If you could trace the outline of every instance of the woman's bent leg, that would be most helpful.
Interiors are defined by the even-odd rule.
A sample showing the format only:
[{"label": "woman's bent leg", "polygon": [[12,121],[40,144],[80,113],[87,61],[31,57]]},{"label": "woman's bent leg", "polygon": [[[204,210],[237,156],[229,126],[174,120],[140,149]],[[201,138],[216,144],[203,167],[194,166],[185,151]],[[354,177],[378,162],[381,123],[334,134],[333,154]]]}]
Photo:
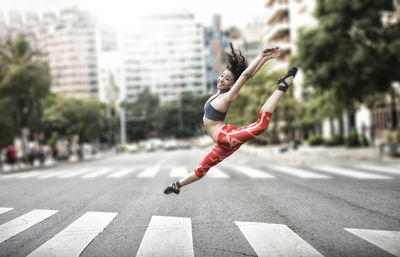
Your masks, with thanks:
[{"label": "woman's bent leg", "polygon": [[216,165],[223,160],[232,154],[235,150],[228,150],[224,148],[218,144],[216,144],[212,150],[207,155],[193,173],[184,178],[179,181],[181,187],[187,185],[196,181],[200,179],[207,173],[210,168]]},{"label": "woman's bent leg", "polygon": [[187,185],[196,181],[200,179],[207,173],[209,169],[217,164],[226,158],[233,153],[236,149],[229,150],[225,148],[218,144],[216,144],[212,150],[204,159],[201,163],[196,169],[196,170],[189,175],[179,181],[176,182],[167,187],[164,191],[165,194],[169,194],[173,192],[178,195],[181,187]]},{"label": "woman's bent leg", "polygon": [[207,155],[196,169],[194,172],[195,173],[197,177],[201,178],[202,177],[207,173],[210,168],[216,165],[223,160],[229,156],[234,152],[237,150],[235,149],[229,149],[225,148],[218,144],[217,143],[208,155]]}]

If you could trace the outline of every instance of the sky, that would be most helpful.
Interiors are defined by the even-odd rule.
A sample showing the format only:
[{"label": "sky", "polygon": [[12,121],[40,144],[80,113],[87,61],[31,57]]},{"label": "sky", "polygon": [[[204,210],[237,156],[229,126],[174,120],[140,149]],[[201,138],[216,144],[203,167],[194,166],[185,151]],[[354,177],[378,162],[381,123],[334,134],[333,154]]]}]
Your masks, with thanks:
[{"label": "sky", "polygon": [[255,17],[262,17],[265,11],[263,7],[266,0],[249,0],[245,1],[233,0],[143,0],[139,1],[133,0],[72,0],[0,0],[0,10],[4,12],[10,10],[18,10],[24,12],[31,10],[39,12],[49,11],[58,11],[63,8],[76,6],[87,10],[98,16],[101,22],[117,25],[125,23],[135,16],[139,14],[158,13],[166,11],[177,11],[186,10],[194,15],[196,19],[204,25],[211,25],[211,16],[214,14],[221,14],[223,26],[225,28],[232,26],[242,27],[248,23],[254,21]]}]

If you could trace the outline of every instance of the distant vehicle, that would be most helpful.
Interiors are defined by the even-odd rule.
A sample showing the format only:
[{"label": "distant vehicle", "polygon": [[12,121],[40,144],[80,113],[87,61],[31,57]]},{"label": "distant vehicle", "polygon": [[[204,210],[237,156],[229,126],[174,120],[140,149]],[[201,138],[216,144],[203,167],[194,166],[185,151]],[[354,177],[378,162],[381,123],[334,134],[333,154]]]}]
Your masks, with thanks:
[{"label": "distant vehicle", "polygon": [[192,143],[188,140],[180,140],[178,143],[178,148],[181,149],[190,149],[192,147]]},{"label": "distant vehicle", "polygon": [[139,149],[138,145],[135,143],[131,143],[133,144],[129,144],[125,145],[124,149],[125,148],[128,152],[137,152]]},{"label": "distant vehicle", "polygon": [[144,150],[148,152],[158,150],[163,148],[163,143],[161,139],[157,138],[152,138],[148,140],[147,140],[146,144],[144,148]]},{"label": "distant vehicle", "polygon": [[164,149],[167,150],[174,150],[178,149],[178,144],[177,140],[173,139],[169,139],[165,141],[164,144]]}]

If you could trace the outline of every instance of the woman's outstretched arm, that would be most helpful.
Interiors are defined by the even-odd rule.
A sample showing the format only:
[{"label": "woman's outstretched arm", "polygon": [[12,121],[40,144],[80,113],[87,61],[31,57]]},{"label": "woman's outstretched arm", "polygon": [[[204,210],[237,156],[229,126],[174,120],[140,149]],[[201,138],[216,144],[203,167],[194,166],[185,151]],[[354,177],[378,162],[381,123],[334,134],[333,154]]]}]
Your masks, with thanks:
[{"label": "woman's outstretched arm", "polygon": [[280,56],[283,51],[279,47],[275,47],[273,48],[267,48],[262,51],[250,65],[246,68],[226,95],[228,101],[231,102],[235,99],[241,88],[248,79],[254,76],[257,72],[265,63],[267,61],[270,59],[276,58],[276,57]]}]

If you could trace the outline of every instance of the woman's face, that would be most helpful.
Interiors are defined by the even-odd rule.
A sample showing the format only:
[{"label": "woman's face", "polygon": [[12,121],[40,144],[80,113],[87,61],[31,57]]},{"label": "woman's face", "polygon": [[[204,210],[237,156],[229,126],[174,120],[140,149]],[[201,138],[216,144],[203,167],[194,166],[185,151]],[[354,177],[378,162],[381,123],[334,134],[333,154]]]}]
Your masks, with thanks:
[{"label": "woman's face", "polygon": [[217,88],[222,91],[226,91],[230,89],[234,84],[234,77],[231,71],[227,69],[219,76],[219,77],[217,81]]}]

